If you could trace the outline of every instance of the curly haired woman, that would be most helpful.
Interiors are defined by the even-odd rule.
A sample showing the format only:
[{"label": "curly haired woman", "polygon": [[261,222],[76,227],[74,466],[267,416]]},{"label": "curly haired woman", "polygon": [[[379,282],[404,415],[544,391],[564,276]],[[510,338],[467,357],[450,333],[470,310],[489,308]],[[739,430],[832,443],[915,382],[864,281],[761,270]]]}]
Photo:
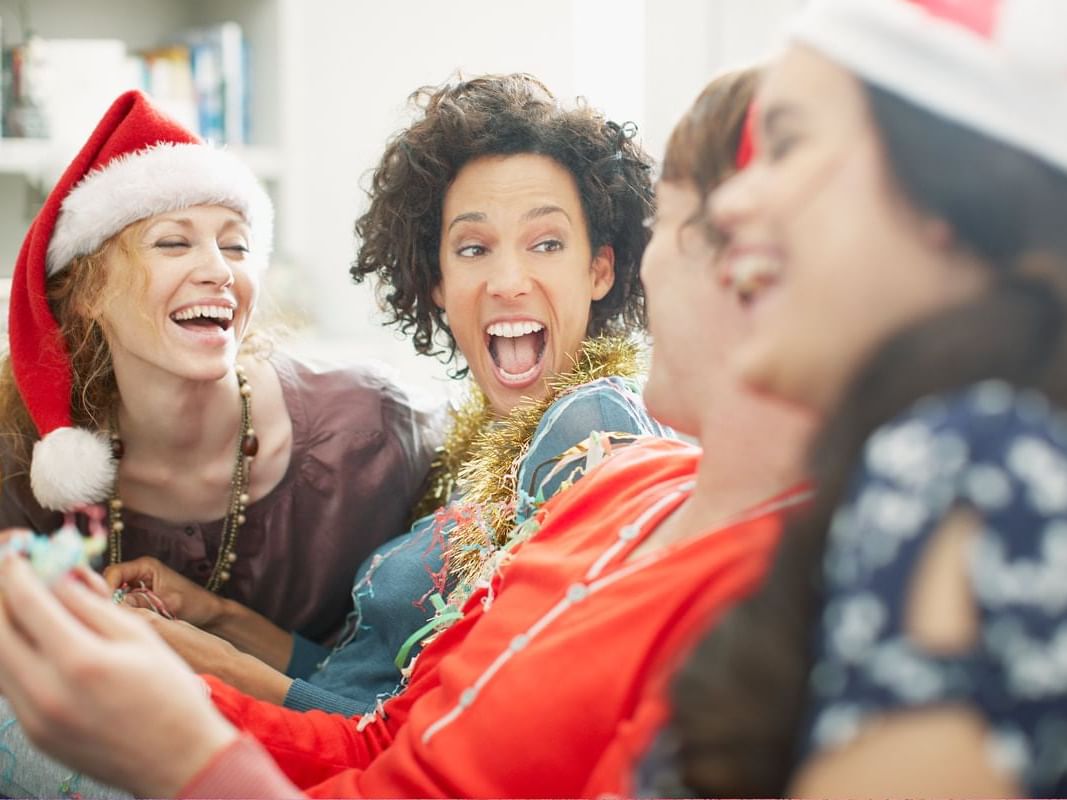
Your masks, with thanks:
[{"label": "curly haired woman", "polygon": [[[355,606],[347,632],[333,652],[302,637],[274,631],[256,614],[231,612],[223,634],[242,649],[177,622],[153,617],[157,629],[199,671],[215,674],[254,695],[299,709],[318,708],[350,714],[364,713],[401,686],[401,672],[424,639],[455,618],[462,598],[504,558],[514,529],[528,518],[536,504],[577,479],[585,469],[584,444],[597,431],[592,457],[634,435],[668,432],[645,413],[635,384],[637,348],[624,337],[640,329],[644,314],[638,267],[649,234],[641,223],[652,209],[649,160],[633,140],[631,128],[615,124],[589,108],[564,109],[541,83],[526,75],[485,76],[414,93],[420,117],[390,142],[372,180],[370,209],[355,223],[363,243],[352,272],[357,281],[373,276],[395,324],[411,337],[419,354],[446,356],[457,375],[474,375],[469,400],[457,410],[409,532],[380,547],[358,570],[352,593]],[[199,608],[196,625],[213,616],[212,597],[152,559],[136,559],[106,572],[112,586],[143,581],[171,609]]]}]

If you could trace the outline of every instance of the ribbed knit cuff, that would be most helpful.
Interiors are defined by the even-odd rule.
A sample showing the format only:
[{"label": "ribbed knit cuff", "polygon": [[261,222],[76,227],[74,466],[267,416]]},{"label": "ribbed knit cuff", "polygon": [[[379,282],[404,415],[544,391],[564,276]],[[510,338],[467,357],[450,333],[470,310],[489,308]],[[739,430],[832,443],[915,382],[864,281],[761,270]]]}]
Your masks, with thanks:
[{"label": "ribbed knit cuff", "polygon": [[181,798],[272,798],[294,798],[303,796],[299,789],[283,775],[270,756],[256,740],[247,735],[241,735],[225,748],[216,754],[206,766],[184,786],[177,796]]},{"label": "ribbed knit cuff", "polygon": [[307,711],[317,709],[332,713],[338,713],[349,717],[358,716],[373,710],[373,708],[316,686],[300,679],[296,679],[291,683],[286,695],[283,705],[288,708],[300,711]]}]

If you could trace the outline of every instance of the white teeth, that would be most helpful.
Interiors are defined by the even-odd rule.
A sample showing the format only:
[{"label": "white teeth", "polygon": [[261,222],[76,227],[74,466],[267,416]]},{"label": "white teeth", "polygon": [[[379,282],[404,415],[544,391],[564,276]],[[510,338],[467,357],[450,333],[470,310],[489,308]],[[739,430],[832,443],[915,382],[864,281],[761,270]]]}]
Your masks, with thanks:
[{"label": "white teeth", "polygon": [[198,318],[206,318],[228,320],[232,320],[234,315],[233,308],[211,305],[198,305],[188,307],[182,310],[172,313],[171,318],[175,321],[181,321],[190,320]]},{"label": "white teeth", "polygon": [[543,330],[544,326],[540,323],[533,321],[521,321],[517,322],[505,322],[495,323],[489,326],[486,331],[489,335],[507,338],[514,338]]},{"label": "white teeth", "polygon": [[743,294],[750,294],[763,287],[775,282],[781,272],[782,266],[779,260],[762,256],[745,256],[733,260],[731,267],[732,279],[735,289]]}]

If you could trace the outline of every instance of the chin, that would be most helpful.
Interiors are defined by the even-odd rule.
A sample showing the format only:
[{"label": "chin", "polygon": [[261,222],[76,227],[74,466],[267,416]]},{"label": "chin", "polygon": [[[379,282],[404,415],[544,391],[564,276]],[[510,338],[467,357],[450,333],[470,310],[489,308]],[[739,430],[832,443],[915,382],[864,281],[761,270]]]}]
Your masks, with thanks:
[{"label": "chin", "polygon": [[643,396],[647,410],[658,422],[669,427],[679,433],[689,436],[696,436],[698,432],[697,427],[689,414],[685,413],[686,409],[675,408],[669,403],[662,403],[658,402],[655,394],[650,394],[646,391]]},{"label": "chin", "polygon": [[176,366],[171,371],[178,376],[187,380],[199,382],[211,382],[223,380],[232,373],[235,363],[235,358],[219,358],[200,359],[193,363],[187,362]]},{"label": "chin", "polygon": [[676,397],[677,393],[668,392],[664,380],[657,375],[653,366],[649,373],[649,377],[642,391],[642,398],[647,410],[656,420],[678,430],[679,419],[668,398]]}]

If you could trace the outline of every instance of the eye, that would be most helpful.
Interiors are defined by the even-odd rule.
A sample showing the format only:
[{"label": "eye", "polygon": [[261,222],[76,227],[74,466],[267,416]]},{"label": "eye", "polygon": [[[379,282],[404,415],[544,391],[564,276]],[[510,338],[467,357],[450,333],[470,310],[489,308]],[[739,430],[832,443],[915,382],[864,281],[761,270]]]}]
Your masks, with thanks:
[{"label": "eye", "polygon": [[162,249],[173,249],[186,248],[190,246],[188,241],[178,238],[163,238],[154,243],[154,247]]},{"label": "eye", "polygon": [[471,244],[459,248],[456,252],[457,255],[461,257],[475,257],[485,255],[488,251],[485,246],[477,244]]},{"label": "eye", "polygon": [[250,253],[250,248],[244,244],[238,242],[237,244],[225,245],[220,248],[223,250],[228,251],[236,254],[243,255]]},{"label": "eye", "polygon": [[781,135],[777,136],[768,137],[767,150],[768,159],[773,162],[780,160],[787,156],[798,142],[799,137],[795,135]]},{"label": "eye", "polygon": [[541,241],[534,245],[532,249],[537,252],[555,252],[563,250],[564,246],[563,242],[557,239],[547,239]]}]

